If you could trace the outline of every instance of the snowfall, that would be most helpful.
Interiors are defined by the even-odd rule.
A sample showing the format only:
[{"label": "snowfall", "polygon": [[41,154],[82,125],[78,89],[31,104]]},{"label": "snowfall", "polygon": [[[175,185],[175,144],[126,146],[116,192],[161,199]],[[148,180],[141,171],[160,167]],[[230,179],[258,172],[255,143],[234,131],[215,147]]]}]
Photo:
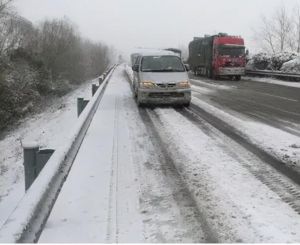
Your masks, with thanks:
[{"label": "snowfall", "polygon": [[[205,121],[200,119],[202,125],[198,126],[174,108],[168,107],[149,109],[138,109],[132,95],[130,85],[133,74],[127,65],[119,65],[114,72],[65,183],[38,242],[216,242],[300,242],[300,215],[292,204],[282,200],[286,198],[285,187],[298,195],[299,186],[294,183]],[[76,97],[91,98],[91,85],[93,81],[89,81],[75,91],[53,103],[46,111],[25,120],[15,129],[10,131],[0,142],[0,229],[24,195],[24,178],[21,142],[36,140],[41,147],[58,149],[64,145],[70,132],[70,127],[77,121],[76,106]],[[242,116],[235,112],[212,105],[193,96],[192,103],[234,127],[237,131],[251,142],[283,161],[288,158],[287,163],[298,169],[300,164],[300,141],[299,137]],[[209,89],[196,87],[197,93],[210,93]],[[261,80],[261,82],[277,82],[272,80]],[[283,86],[296,86],[287,82]]]}]

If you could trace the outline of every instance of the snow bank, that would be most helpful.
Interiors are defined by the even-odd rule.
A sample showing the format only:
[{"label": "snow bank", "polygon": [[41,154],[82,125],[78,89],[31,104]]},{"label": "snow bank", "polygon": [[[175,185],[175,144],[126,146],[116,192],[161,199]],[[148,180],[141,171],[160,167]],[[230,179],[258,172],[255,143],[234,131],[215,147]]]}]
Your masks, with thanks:
[{"label": "snow bank", "polygon": [[91,95],[91,84],[98,82],[95,80],[91,80],[83,84],[77,89],[62,97],[54,99],[56,100],[49,103],[49,107],[44,111],[29,118],[23,119],[19,126],[12,130],[8,131],[4,138],[0,140],[0,208],[0,228],[14,208],[24,195],[25,191],[24,186],[23,151],[22,146],[24,146],[25,141],[36,141],[41,148],[45,147],[54,149],[58,149],[63,145],[71,130],[70,125],[73,125],[77,119],[76,104],[76,97],[82,97],[89,98]]},{"label": "snow bank", "polygon": [[124,65],[125,69],[125,71],[127,75],[131,82],[133,82],[133,72],[131,67],[127,65]]}]

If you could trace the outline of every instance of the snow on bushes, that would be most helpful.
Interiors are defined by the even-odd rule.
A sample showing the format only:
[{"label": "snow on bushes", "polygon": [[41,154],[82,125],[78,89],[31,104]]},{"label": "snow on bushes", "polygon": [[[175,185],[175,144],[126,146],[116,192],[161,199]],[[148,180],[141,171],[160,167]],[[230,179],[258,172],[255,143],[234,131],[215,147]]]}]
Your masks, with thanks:
[{"label": "snow on bushes", "polygon": [[272,55],[271,60],[271,64],[270,62],[269,69],[272,70],[280,70],[280,69],[284,63],[294,59],[298,56],[297,55],[296,53],[282,52],[283,53],[279,53]]},{"label": "snow on bushes", "polygon": [[[300,57],[295,53],[285,52],[281,52],[283,53],[279,53],[271,55],[266,53],[259,53],[255,55],[253,55],[251,59],[247,62],[246,69],[250,69],[255,70],[255,69],[260,70],[273,70],[277,71],[282,70],[284,64]],[[290,65],[293,67],[294,70],[294,66],[296,66],[297,62],[295,63],[292,62]],[[285,69],[287,70],[292,68],[287,68],[285,65]]]},{"label": "snow on bushes", "polygon": [[246,66],[247,69],[257,69],[262,70],[267,69],[267,68],[271,62],[271,56],[269,54],[265,53],[260,53],[253,55],[251,59],[248,62]]},{"label": "snow on bushes", "polygon": [[284,63],[281,68],[280,71],[290,73],[300,73],[300,58],[299,56],[294,59]]}]

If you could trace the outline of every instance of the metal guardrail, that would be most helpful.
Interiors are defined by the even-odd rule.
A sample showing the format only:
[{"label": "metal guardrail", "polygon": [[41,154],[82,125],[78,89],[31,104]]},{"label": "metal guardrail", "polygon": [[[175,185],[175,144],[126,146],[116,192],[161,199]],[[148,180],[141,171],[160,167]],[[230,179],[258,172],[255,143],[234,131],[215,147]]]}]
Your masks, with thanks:
[{"label": "metal guardrail", "polygon": [[300,80],[300,74],[294,73],[288,73],[277,71],[259,70],[247,70],[245,71],[246,75],[263,76],[273,77],[277,77],[286,79],[297,80],[297,81]]},{"label": "metal guardrail", "polygon": [[116,66],[116,64],[106,72],[105,71],[104,76],[99,77],[99,83],[101,79],[101,84],[90,101],[82,112],[79,118],[71,132],[72,132],[65,146],[55,151],[34,182],[0,229],[0,243],[17,243],[21,242],[32,243],[37,242],[54,204],[65,181],[72,166],[74,160],[96,111],[99,105],[109,80]]}]

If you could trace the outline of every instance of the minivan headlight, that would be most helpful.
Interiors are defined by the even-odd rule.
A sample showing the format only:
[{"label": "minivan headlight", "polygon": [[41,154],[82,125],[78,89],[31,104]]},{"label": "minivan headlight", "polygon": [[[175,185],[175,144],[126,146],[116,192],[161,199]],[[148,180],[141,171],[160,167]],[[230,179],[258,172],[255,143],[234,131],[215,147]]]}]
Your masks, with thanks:
[{"label": "minivan headlight", "polygon": [[151,81],[142,81],[140,84],[141,87],[144,88],[154,88],[155,86],[155,84]]},{"label": "minivan headlight", "polygon": [[190,82],[186,80],[187,81],[182,81],[177,84],[178,87],[181,88],[190,88],[191,86],[190,87]]}]

